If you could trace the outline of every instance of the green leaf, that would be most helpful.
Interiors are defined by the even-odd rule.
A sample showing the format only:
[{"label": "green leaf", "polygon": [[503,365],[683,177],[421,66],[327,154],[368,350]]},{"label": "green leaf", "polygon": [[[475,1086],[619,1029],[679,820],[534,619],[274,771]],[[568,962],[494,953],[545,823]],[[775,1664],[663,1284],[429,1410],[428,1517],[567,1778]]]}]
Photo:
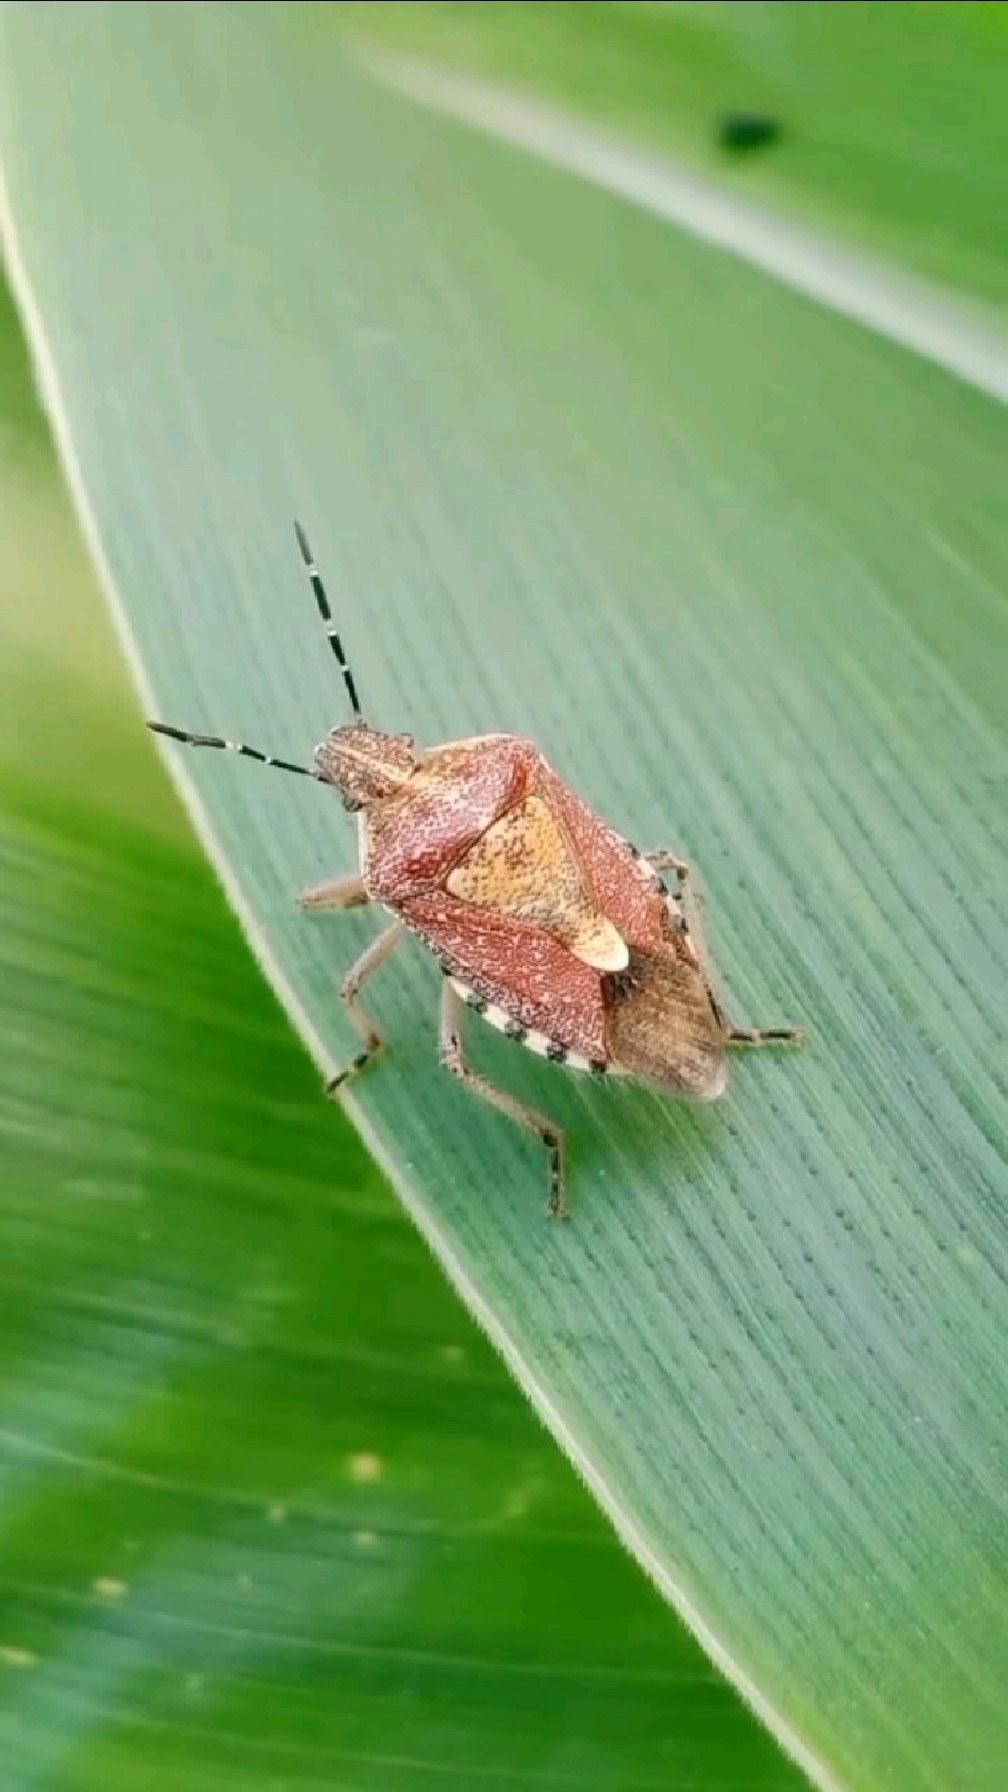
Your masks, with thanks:
[{"label": "green leaf", "polygon": [[[1005,212],[1002,171],[1008,154],[1008,14],[984,0],[900,0],[859,0],[857,5],[794,4],[792,0],[764,0],[756,14],[750,0],[721,0],[716,4],[583,4],[581,0],[510,0],[506,7],[477,0],[342,0],[333,9],[361,42],[386,53],[405,54],[551,98],[713,173],[728,190],[762,197],[829,225],[841,240],[894,253],[909,268],[1004,307],[1004,232],[991,226]],[[733,160],[719,142],[719,121],[732,110],[773,118],[780,134],[771,147]]]},{"label": "green leaf", "polygon": [[[427,741],[496,727],[528,732],[605,816],[643,845],[673,842],[699,864],[711,940],[739,1019],[806,1021],[814,1044],[801,1058],[739,1062],[724,1104],[699,1113],[632,1088],[585,1086],[474,1031],[473,1062],[570,1129],[575,1222],[559,1232],[542,1222],[542,1154],[437,1070],[434,966],[410,949],[385,970],[373,1004],[392,1048],[355,1091],[352,1110],[440,1259],[636,1555],[783,1742],[822,1786],[988,1789],[1003,1778],[1005,1635],[1003,1313],[1004,705],[1003,411],[977,391],[650,216],[384,93],[342,57],[322,15],[303,10],[7,8],[0,66],[0,142],[8,189],[8,249],[59,438],[146,689],[160,716],[301,755],[343,709],[289,534],[295,510],[309,526],[370,713]],[[352,1049],[334,994],[342,969],[374,931],[368,916],[311,924],[292,907],[299,886],[354,862],[352,829],[319,790],[214,755],[171,760],[261,961],[321,1066]],[[209,1075],[180,1042],[179,1078]]]},{"label": "green leaf", "polygon": [[793,1792],[799,1778],[639,1575],[447,1286],[343,1117],[319,1101],[317,1081],[250,962],[139,720],[43,434],[13,313],[1,305],[0,556],[5,601],[0,616],[0,1460],[0,1745],[4,1792],[318,1791],[416,1792],[463,1787],[701,1788]]}]

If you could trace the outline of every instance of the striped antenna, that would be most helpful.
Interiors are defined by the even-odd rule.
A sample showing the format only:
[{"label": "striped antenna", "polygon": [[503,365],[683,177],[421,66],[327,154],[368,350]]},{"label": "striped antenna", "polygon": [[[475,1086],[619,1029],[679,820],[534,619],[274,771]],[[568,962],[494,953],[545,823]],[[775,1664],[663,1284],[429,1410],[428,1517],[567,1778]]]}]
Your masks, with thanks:
[{"label": "striped antenna", "polygon": [[348,694],[353,714],[359,718],[362,713],[352,673],[346,660],[337,630],[333,623],[330,606],[304,530],[299,521],[295,519],[294,527],[297,540],[308,574],[330,646],[339,668]]},{"label": "striped antenna", "polygon": [[246,744],[214,736],[186,730],[163,723],[148,721],[147,726],[154,732],[189,745],[219,749],[248,757],[265,765],[300,775],[318,777],[318,773],[311,769],[265,753]]}]

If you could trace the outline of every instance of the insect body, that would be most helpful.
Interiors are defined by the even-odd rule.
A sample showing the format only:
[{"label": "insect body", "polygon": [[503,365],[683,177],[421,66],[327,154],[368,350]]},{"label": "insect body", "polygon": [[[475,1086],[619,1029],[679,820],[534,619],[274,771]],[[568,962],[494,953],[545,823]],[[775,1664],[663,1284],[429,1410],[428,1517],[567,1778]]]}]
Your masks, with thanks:
[{"label": "insect body", "polygon": [[[419,936],[441,964],[440,1059],[445,1068],[490,1104],[541,1138],[549,1155],[549,1212],[566,1215],[563,1132],[552,1121],[467,1067],[463,1053],[462,1020],[465,1004],[517,1041],[552,1061],[587,1073],[624,1075],[700,1099],[713,1100],[725,1090],[727,1046],[799,1040],[797,1029],[754,1030],[731,1027],[717,1001],[689,890],[689,865],[664,849],[641,855],[573,793],[529,740],[500,733],[417,751],[411,735],[383,733],[366,722],[303,530],[296,524],[297,538],[353,711],[353,721],[334,727],[316,749],[313,769],[275,758],[245,745],[152,722],[150,728],[188,744],[224,748],[337,787],[359,826],[359,871],[307,889],[299,899],[305,910],[330,912],[378,902],[394,917],[353,966],[342,985],[342,997],[362,1044],[352,1062],[327,1085],[332,1094],[369,1062],[383,1042],[359,1001],[362,987],[409,931]],[[677,887],[669,891],[659,873],[673,870]]]}]

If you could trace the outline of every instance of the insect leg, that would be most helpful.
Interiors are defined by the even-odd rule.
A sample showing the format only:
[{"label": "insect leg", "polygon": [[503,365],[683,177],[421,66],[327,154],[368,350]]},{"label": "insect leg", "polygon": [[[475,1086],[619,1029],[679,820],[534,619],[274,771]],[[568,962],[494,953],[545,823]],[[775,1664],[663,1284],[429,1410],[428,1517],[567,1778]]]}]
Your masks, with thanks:
[{"label": "insect leg", "polygon": [[463,1003],[447,978],[443,982],[440,1010],[440,1060],[443,1067],[481,1098],[541,1140],[549,1155],[549,1183],[548,1212],[551,1217],[564,1218],[569,1215],[565,1189],[564,1134],[548,1117],[509,1094],[498,1089],[485,1078],[468,1068],[463,1059],[462,1034]]},{"label": "insect leg", "polygon": [[756,1047],[783,1043],[799,1045],[804,1043],[805,1035],[802,1029],[792,1026],[765,1029],[728,1026],[726,1044],[747,1047]]},{"label": "insect leg", "polygon": [[643,859],[657,872],[671,870],[675,871],[679,884],[684,885],[690,877],[690,864],[668,849],[660,848],[643,853]]},{"label": "insect leg", "polygon": [[667,869],[676,871],[679,889],[668,898],[671,913],[676,913],[671,905],[680,900],[687,931],[704,974],[712,1007],[719,1024],[725,1029],[727,1044],[750,1047],[786,1043],[801,1045],[806,1037],[802,1029],[791,1026],[767,1029],[736,1027],[728,1021],[715,989],[713,975],[700,921],[699,904],[694,885],[690,883],[690,864],[669,850],[660,848],[642,854],[644,860],[657,872]]},{"label": "insect leg", "polygon": [[707,991],[716,1021],[726,1034],[726,1044],[750,1047],[782,1043],[803,1044],[805,1036],[800,1028],[790,1026],[768,1029],[736,1027],[728,1018],[714,976],[701,925],[698,901],[693,886],[689,885],[681,890],[681,899],[688,936],[696,953],[707,987]]},{"label": "insect leg", "polygon": [[308,910],[341,911],[368,904],[370,899],[359,874],[350,874],[325,881],[307,888],[300,893],[297,899],[299,906]]},{"label": "insect leg", "polygon": [[351,968],[341,986],[341,995],[349,1018],[364,1042],[364,1047],[347,1066],[327,1083],[326,1092],[331,1095],[351,1077],[360,1071],[379,1050],[383,1042],[380,1034],[363,1009],[358,1000],[359,992],[365,983],[389,955],[407,931],[401,922],[395,921],[370,944]]}]

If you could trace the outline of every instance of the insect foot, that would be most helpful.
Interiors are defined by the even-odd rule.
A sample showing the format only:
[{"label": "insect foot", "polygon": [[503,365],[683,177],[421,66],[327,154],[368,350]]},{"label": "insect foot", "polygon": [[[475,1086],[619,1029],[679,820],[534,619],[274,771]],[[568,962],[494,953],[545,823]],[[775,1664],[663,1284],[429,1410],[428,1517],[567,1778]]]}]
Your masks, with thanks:
[{"label": "insect foot", "polygon": [[795,1026],[785,1026],[770,1028],[743,1028],[730,1026],[727,1033],[727,1044],[745,1047],[758,1047],[783,1044],[798,1047],[805,1045],[808,1039],[805,1030]]},{"label": "insect foot", "polygon": [[376,1043],[356,1055],[350,1063],[325,1083],[325,1092],[328,1097],[335,1098],[340,1088],[364,1068],[376,1054],[382,1041],[376,1039]]}]

